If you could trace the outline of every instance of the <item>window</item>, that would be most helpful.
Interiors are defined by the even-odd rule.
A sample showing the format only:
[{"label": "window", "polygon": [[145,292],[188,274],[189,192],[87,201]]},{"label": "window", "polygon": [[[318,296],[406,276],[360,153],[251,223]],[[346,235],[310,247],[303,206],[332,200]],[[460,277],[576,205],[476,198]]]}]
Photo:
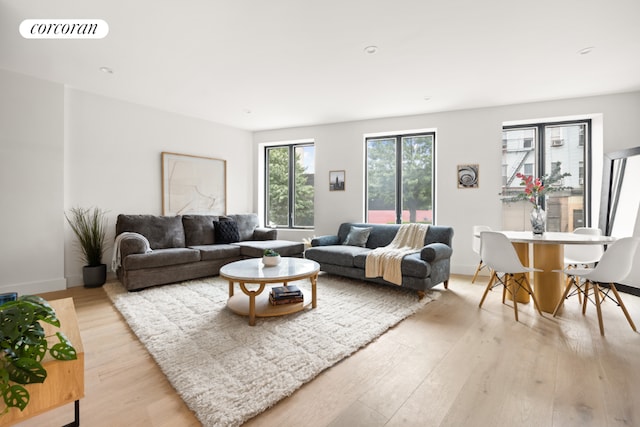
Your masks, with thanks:
[{"label": "window", "polygon": [[265,224],[272,227],[289,228],[309,228],[314,226],[314,177],[315,149],[313,143],[307,142],[296,144],[271,146],[265,147]]},{"label": "window", "polygon": [[425,133],[366,138],[366,221],[372,223],[399,223],[408,222],[433,223],[433,167],[435,132]]},{"label": "window", "polygon": [[[529,225],[528,217],[531,206],[528,202],[517,202],[509,201],[509,197],[521,193],[523,189],[516,174],[521,173],[538,177],[547,176],[546,186],[565,187],[565,189],[548,193],[546,200],[542,202],[547,214],[547,231],[573,231],[575,224],[588,224],[590,219],[584,215],[589,212],[589,189],[590,183],[588,167],[590,163],[590,120],[557,123],[544,123],[529,125],[503,127],[502,141],[508,141],[507,149],[503,151],[502,165],[507,165],[506,182],[502,189],[503,198],[503,228],[513,230],[526,230]],[[559,178],[563,173],[570,173],[567,177]]]}]

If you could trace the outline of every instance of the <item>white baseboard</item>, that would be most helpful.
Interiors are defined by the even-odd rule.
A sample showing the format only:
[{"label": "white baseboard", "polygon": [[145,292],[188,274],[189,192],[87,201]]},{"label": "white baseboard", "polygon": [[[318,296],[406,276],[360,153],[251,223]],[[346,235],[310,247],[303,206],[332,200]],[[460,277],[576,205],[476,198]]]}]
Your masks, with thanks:
[{"label": "white baseboard", "polygon": [[19,296],[22,295],[30,295],[58,291],[66,289],[66,279],[64,278],[50,280],[44,281],[10,284],[0,286],[0,293],[11,292],[17,292]]}]

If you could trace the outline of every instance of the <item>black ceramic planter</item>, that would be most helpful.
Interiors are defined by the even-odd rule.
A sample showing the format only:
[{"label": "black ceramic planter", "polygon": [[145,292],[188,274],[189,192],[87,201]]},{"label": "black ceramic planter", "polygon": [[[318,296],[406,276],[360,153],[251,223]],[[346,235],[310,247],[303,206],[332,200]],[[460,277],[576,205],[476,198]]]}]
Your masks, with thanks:
[{"label": "black ceramic planter", "polygon": [[103,285],[106,281],[107,268],[106,264],[101,264],[97,266],[83,266],[83,281],[85,287],[99,287]]}]

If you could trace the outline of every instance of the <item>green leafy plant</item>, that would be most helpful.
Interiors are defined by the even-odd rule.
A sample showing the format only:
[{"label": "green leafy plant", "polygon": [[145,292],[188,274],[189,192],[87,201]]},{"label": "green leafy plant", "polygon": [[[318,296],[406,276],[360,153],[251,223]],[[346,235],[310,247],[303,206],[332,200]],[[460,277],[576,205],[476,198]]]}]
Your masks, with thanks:
[{"label": "green leafy plant", "polygon": [[41,297],[29,295],[19,297],[16,301],[10,301],[0,305],[0,331],[2,335],[0,343],[0,393],[5,406],[0,415],[6,414],[12,406],[22,410],[28,405],[30,398],[29,392],[23,385],[44,382],[48,375],[41,362],[48,352],[56,360],[72,360],[77,359],[76,350],[62,332],[55,333],[59,341],[50,347],[43,328],[40,322],[45,322],[59,328],[60,323],[53,308]]},{"label": "green leafy plant", "polygon": [[263,256],[271,257],[278,256],[279,256],[279,253],[272,249],[267,249],[263,252]]},{"label": "green leafy plant", "polygon": [[102,264],[102,257],[106,248],[105,242],[106,236],[106,223],[105,216],[106,212],[97,208],[92,209],[76,207],[71,209],[65,216],[74,233],[78,239],[82,257],[87,266],[94,267]]}]

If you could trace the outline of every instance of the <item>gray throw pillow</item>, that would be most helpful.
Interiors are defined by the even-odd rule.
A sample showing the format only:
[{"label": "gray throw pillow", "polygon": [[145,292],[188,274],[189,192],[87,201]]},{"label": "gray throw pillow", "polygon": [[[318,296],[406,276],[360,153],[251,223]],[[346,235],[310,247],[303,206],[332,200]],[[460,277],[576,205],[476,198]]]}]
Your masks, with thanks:
[{"label": "gray throw pillow", "polygon": [[365,247],[371,231],[373,227],[357,227],[351,226],[350,230],[343,244],[344,245],[356,246],[361,247]]}]

